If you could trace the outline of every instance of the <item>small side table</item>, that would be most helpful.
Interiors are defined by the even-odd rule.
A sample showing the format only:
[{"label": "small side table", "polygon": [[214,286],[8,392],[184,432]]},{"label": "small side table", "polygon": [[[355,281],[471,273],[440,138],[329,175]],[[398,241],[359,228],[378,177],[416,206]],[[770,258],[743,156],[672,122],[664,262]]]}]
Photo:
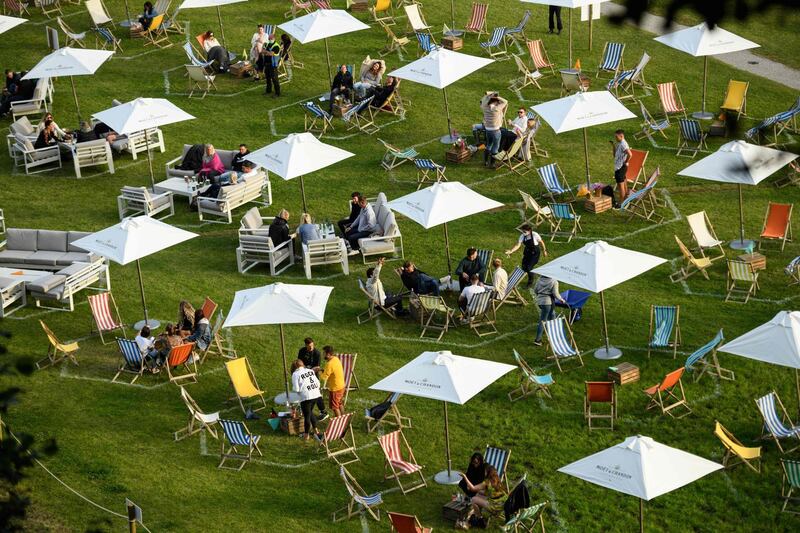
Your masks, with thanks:
[{"label": "small side table", "polygon": [[465,518],[471,506],[469,502],[454,500],[445,504],[442,509],[442,513],[443,519],[452,522],[456,522]]},{"label": "small side table", "polygon": [[584,203],[584,208],[589,212],[597,214],[612,209],[613,203],[611,197],[604,195],[598,196],[589,196]]},{"label": "small side table", "polygon": [[230,65],[230,72],[234,77],[239,78],[244,78],[245,76],[252,75],[254,71],[254,68],[250,61],[244,60]]},{"label": "small side table", "polygon": [[469,160],[472,156],[472,152],[468,149],[460,150],[452,146],[451,148],[447,150],[445,156],[446,162],[458,164],[463,163]]},{"label": "small side table", "polygon": [[25,281],[21,279],[15,279],[8,277],[0,277],[0,318],[7,317],[17,310],[25,306],[27,302],[26,297],[26,292]]},{"label": "small side table", "polygon": [[352,107],[352,103],[334,103],[332,107],[332,115],[340,118]]},{"label": "small side table", "polygon": [[608,368],[608,377],[621,386],[627,384],[639,381],[640,375],[639,368],[632,364],[627,362],[624,362]]},{"label": "small side table", "polygon": [[738,259],[751,265],[754,271],[766,270],[766,257],[758,252],[754,252],[752,253],[738,256]]},{"label": "small side table", "polygon": [[463,48],[463,39],[459,36],[451,35],[447,35],[442,38],[442,46],[446,49],[454,51],[459,50]]}]

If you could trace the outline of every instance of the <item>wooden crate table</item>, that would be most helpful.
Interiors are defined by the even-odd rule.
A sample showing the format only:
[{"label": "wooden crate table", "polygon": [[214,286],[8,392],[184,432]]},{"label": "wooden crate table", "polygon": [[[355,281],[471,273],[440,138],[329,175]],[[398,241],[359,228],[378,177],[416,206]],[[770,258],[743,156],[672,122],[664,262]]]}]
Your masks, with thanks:
[{"label": "wooden crate table", "polygon": [[246,76],[252,75],[254,71],[254,68],[250,61],[240,61],[230,65],[230,72],[234,77],[239,78],[243,78]]},{"label": "wooden crate table", "polygon": [[445,156],[446,162],[451,163],[463,163],[469,160],[472,156],[472,152],[468,149],[464,148],[463,150],[453,147],[447,150]]},{"label": "wooden crate table", "polygon": [[334,103],[332,109],[332,115],[341,118],[353,105],[349,103]]},{"label": "wooden crate table", "polygon": [[367,0],[349,0],[349,5],[348,10],[351,12],[363,12],[368,10],[369,4]]},{"label": "wooden crate table", "polygon": [[446,36],[442,38],[442,46],[446,49],[454,51],[462,49],[463,45],[463,39],[458,36]]},{"label": "wooden crate table", "polygon": [[752,253],[738,256],[738,259],[747,263],[751,265],[754,271],[766,270],[766,257],[758,252],[754,252]]},{"label": "wooden crate table", "polygon": [[619,385],[623,385],[639,381],[640,376],[639,372],[639,368],[630,363],[624,362],[608,368],[608,377]]},{"label": "wooden crate table", "polygon": [[470,504],[465,501],[452,500],[444,505],[442,509],[442,515],[445,520],[452,522],[456,522],[465,518],[470,508]]},{"label": "wooden crate table", "polygon": [[599,196],[589,196],[584,203],[584,208],[589,212],[597,214],[612,209],[612,198],[605,195],[601,195]]},{"label": "wooden crate table", "polygon": [[302,416],[298,416],[297,418],[285,417],[280,418],[280,430],[290,435],[297,435],[302,434],[304,429],[303,422],[304,420]]}]

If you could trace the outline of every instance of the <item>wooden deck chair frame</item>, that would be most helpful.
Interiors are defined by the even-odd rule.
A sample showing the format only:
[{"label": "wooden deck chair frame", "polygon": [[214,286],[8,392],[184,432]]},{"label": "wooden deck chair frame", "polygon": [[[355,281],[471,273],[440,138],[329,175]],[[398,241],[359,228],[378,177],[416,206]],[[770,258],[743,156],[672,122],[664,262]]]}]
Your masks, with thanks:
[{"label": "wooden deck chair frame", "polygon": [[403,164],[404,163],[413,161],[420,154],[412,147],[402,150],[394,146],[379,138],[378,141],[386,148],[386,152],[382,158],[381,165],[386,171],[391,170]]},{"label": "wooden deck chair frame", "polygon": [[68,360],[77,366],[78,362],[75,353],[79,348],[78,342],[75,341],[67,343],[62,343],[49,327],[45,324],[43,320],[38,320],[48,339],[48,348],[46,357],[36,362],[36,369],[42,369],[49,366],[53,366],[65,360]]},{"label": "wooden deck chair frame", "polygon": [[796,256],[784,269],[784,271],[789,277],[789,281],[788,286],[800,284],[800,256]]},{"label": "wooden deck chair frame", "polygon": [[211,334],[212,338],[205,351],[202,352],[200,356],[200,364],[203,364],[208,356],[211,355],[218,356],[224,359],[236,359],[238,356],[236,351],[233,347],[225,346],[221,333],[224,320],[221,314],[215,319]]},{"label": "wooden deck chair frame", "polygon": [[646,221],[656,224],[660,224],[665,218],[656,211],[658,205],[654,194],[654,190],[657,180],[642,188],[631,193],[620,205],[620,213],[628,213],[628,221],[633,220],[634,217],[639,217]]},{"label": "wooden deck chair frame", "polygon": [[[145,371],[152,373],[153,371],[147,367],[145,360],[145,356],[143,355],[134,341],[122,338],[116,338],[120,355],[123,359],[122,363],[114,377],[111,379],[112,383],[116,382],[120,375],[124,373],[129,374],[133,374],[133,377],[129,383],[129,384],[133,384],[143,375]],[[139,367],[132,367],[128,365],[128,362],[122,351],[122,343],[132,343],[130,346],[135,348],[139,352],[140,358]]]},{"label": "wooden deck chair frame", "polygon": [[10,13],[19,16],[25,15],[30,16],[27,4],[20,0],[5,0],[3,7],[3,13],[6,14]]},{"label": "wooden deck chair frame", "polygon": [[375,123],[375,117],[373,108],[370,103],[374,97],[370,97],[355,105],[343,115],[343,120],[346,115],[345,123],[347,131],[356,130],[371,135],[376,133],[381,129]]},{"label": "wooden deck chair frame", "polygon": [[[708,343],[702,346],[687,357],[687,362],[685,366],[687,370],[698,371],[694,373],[693,381],[696,383],[706,374],[713,375],[722,380],[735,380],[735,375],[734,371],[728,369],[722,368],[719,362],[717,350],[724,340],[722,328],[720,329],[716,336]],[[696,360],[690,362],[693,357]],[[702,355],[698,356],[699,351]]]},{"label": "wooden deck chair frame", "polygon": [[542,88],[537,81],[544,76],[535,68],[532,72],[518,55],[512,54],[520,76],[512,81],[508,88],[513,91],[519,92],[523,89],[534,84],[540,91]]},{"label": "wooden deck chair frame", "polygon": [[[383,503],[382,498],[379,493],[368,495],[353,476],[344,466],[340,466],[340,474],[346,486],[350,498],[347,504],[342,508],[335,511],[332,517],[334,522],[338,522],[349,519],[360,514],[365,510],[375,521],[380,521],[380,511],[377,507]],[[364,505],[360,502],[356,500],[356,495],[361,499],[368,499],[373,498],[378,501],[370,505]]]},{"label": "wooden deck chair frame", "polygon": [[[722,241],[717,237],[715,230],[705,210],[686,216],[689,225],[692,238],[697,246],[695,249],[700,253],[702,257],[707,257],[712,264],[715,261],[726,257],[726,252],[722,245]],[[703,246],[700,244],[701,238],[695,231],[697,228],[692,225],[692,220],[697,221],[694,223],[699,224],[702,215],[702,222],[705,226],[705,230],[710,238],[719,242],[713,246]],[[719,254],[707,255],[705,252],[714,249],[718,250]]]},{"label": "wooden deck chair frame", "polygon": [[541,528],[541,532],[545,533],[544,518],[544,512],[549,501],[545,500],[529,507],[520,510],[508,521],[500,527],[503,532],[507,533],[512,531],[516,533],[522,528],[526,533],[533,533],[537,525]]},{"label": "wooden deck chair frame", "polygon": [[[743,261],[727,259],[728,269],[726,279],[726,293],[725,302],[747,303],[750,297],[755,295],[759,287],[758,279],[759,273],[754,270],[752,264]],[[739,275],[732,272],[736,270],[748,273],[748,279],[734,276]]]},{"label": "wooden deck chair frame", "polygon": [[534,70],[541,72],[543,76],[547,75],[542,69],[550,69],[550,75],[555,75],[554,63],[550,60],[543,43],[544,42],[540,39],[526,41],[526,46],[528,50]]},{"label": "wooden deck chair frame", "polygon": [[652,138],[653,131],[659,133],[664,139],[668,139],[667,135],[663,131],[672,125],[667,117],[660,121],[656,120],[652,114],[648,111],[643,102],[639,101],[642,116],[641,131],[635,134],[634,137],[637,140],[647,137],[648,138]]},{"label": "wooden deck chair frame", "polygon": [[[347,413],[336,417],[330,418],[322,439],[321,444],[326,454],[326,457],[333,460],[337,465],[342,466],[356,462],[360,460],[356,452],[356,446],[352,423],[353,413]],[[332,429],[337,423],[345,425],[342,435],[334,440],[329,440],[328,436]]]},{"label": "wooden deck chair frame", "polygon": [[[478,337],[482,337],[498,333],[496,326],[496,306],[495,301],[492,297],[491,290],[486,292],[473,295],[467,305],[467,309],[464,313],[464,317],[467,322],[469,327]],[[471,303],[476,298],[486,299],[485,307],[480,301],[474,305],[478,308],[473,308]],[[488,294],[488,296],[483,295]]]},{"label": "wooden deck chair frame", "polygon": [[[415,490],[426,487],[427,483],[423,474],[423,465],[420,465],[415,458],[413,451],[401,429],[397,429],[393,431],[377,437],[384,456],[384,481],[393,479],[397,482],[400,492],[404,495]],[[397,437],[397,451],[401,459],[419,468],[412,472],[406,472],[398,468],[390,462],[387,446],[391,445],[392,434]],[[414,480],[404,485],[403,482],[403,477]],[[405,448],[405,454],[402,452]]]},{"label": "wooden deck chair frame", "polygon": [[393,308],[395,306],[386,307],[379,303],[368,293],[364,284],[361,280],[358,280],[359,288],[369,301],[368,309],[356,316],[358,325],[360,325],[365,323],[384,314],[393,320],[397,318]]},{"label": "wooden deck chair frame", "polygon": [[[626,47],[626,43],[619,43],[607,41],[604,46],[601,56],[601,60],[596,73],[596,78],[598,78],[602,72],[608,72],[612,73],[612,78],[616,77],[620,72],[624,70],[624,52]],[[622,45],[619,54],[619,60],[614,70],[607,68],[603,68],[606,58],[606,54],[610,46],[614,46],[617,45]]]},{"label": "wooden deck chair frame", "polygon": [[555,222],[552,215],[552,211],[549,206],[540,206],[533,196],[519,189],[517,189],[523,201],[524,209],[524,216],[527,216],[527,211],[530,209],[534,214],[526,219],[515,228],[520,232],[523,225],[528,224],[538,228],[543,222],[547,222],[551,231]]},{"label": "wooden deck chair frame", "polygon": [[[679,132],[676,156],[680,156],[694,158],[701,151],[708,148],[706,143],[707,133],[702,131],[702,127],[698,121],[694,119],[679,119],[678,130]],[[690,139],[685,135],[683,124],[697,124],[699,139],[699,141]],[[691,154],[682,154],[682,151],[691,152]]]},{"label": "wooden deck chair frame", "polygon": [[490,40],[483,42],[479,42],[479,46],[488,54],[489,58],[499,61],[503,61],[509,59],[509,54],[507,46],[507,42],[505,37],[506,27],[498,27],[487,33]]},{"label": "wooden deck chair frame", "polygon": [[97,49],[106,50],[109,45],[111,46],[111,51],[123,53],[124,51],[121,45],[121,39],[117,38],[107,27],[100,27],[98,28],[92,28],[95,34],[95,43]]},{"label": "wooden deck chair frame", "polygon": [[791,185],[800,186],[800,164],[796,161],[790,162],[785,175],[780,177],[773,182],[773,185],[777,188],[782,188]]},{"label": "wooden deck chair frame", "polygon": [[[416,515],[411,515],[400,513],[386,511],[390,521],[391,530],[390,533],[405,533],[409,532],[418,533],[432,533],[432,528],[423,527]],[[406,528],[401,531],[400,527]],[[402,521],[402,525],[398,527],[398,526]]]},{"label": "wooden deck chair frame", "polygon": [[216,91],[217,87],[215,83],[215,74],[209,74],[204,67],[196,65],[191,65],[187,64],[183,66],[186,69],[189,93],[188,94],[188,98],[192,98],[195,91],[202,92],[200,99],[204,99],[209,92],[213,90]]},{"label": "wooden deck chair frame", "polygon": [[548,189],[543,177],[539,171],[540,170],[549,166],[547,165],[537,168],[537,173],[544,188],[544,192],[540,195],[543,197],[549,197],[551,201],[556,202],[556,195],[563,196],[565,197],[564,202],[572,202],[576,201],[575,195],[558,163],[555,162],[551,165],[554,165],[556,172],[556,177],[558,180],[560,185],[566,189],[565,191],[559,193],[557,192],[552,192]]},{"label": "wooden deck chair frame", "polygon": [[45,15],[48,19],[52,19],[51,14],[56,13],[60,14],[58,16],[63,16],[62,8],[60,4],[60,0],[37,0],[39,1],[34,3],[40,7],[43,15]]},{"label": "wooden deck chair frame", "polygon": [[[382,424],[394,426],[401,429],[412,428],[412,418],[401,415],[401,414],[397,406],[397,400],[395,400],[380,419],[373,418],[365,413],[367,432],[370,433]],[[384,401],[379,403],[389,402],[395,393],[389,393]]]},{"label": "wooden deck chair frame", "polygon": [[723,468],[729,469],[742,463],[757,473],[761,472],[761,447],[749,447],[745,446],[729,431],[716,420],[714,433],[720,441],[726,450],[722,460]]},{"label": "wooden deck chair frame", "polygon": [[[548,386],[553,383],[551,374],[547,374],[543,376],[537,376],[534,371],[520,354],[514,349],[513,351],[516,362],[520,371],[519,386],[508,393],[508,397],[511,402],[523,399],[540,392],[549,398],[553,398]],[[534,378],[548,378],[550,379],[538,380]]]},{"label": "wooden deck chair frame", "polygon": [[404,54],[408,55],[408,51],[405,47],[412,43],[409,38],[405,36],[398,36],[390,26],[389,24],[379,21],[379,25],[384,29],[387,39],[387,43],[385,47],[379,51],[378,56],[383,57],[396,51],[401,62]]},{"label": "wooden deck chair frame", "polygon": [[[109,11],[102,0],[92,0],[92,2],[85,2],[85,6],[95,27],[108,24],[115,28],[116,28],[116,24],[114,23],[113,18],[109,15]],[[108,19],[104,21],[97,21],[96,16],[100,19]]]},{"label": "wooden deck chair frame", "polygon": [[708,275],[707,270],[712,264],[710,259],[704,256],[698,259],[690,251],[677,235],[673,236],[680,250],[684,260],[684,264],[680,267],[677,272],[670,274],[670,279],[673,283],[686,280],[692,275],[698,272],[702,273],[706,280],[710,279]]},{"label": "wooden deck chair frame", "polygon": [[488,34],[487,23],[489,3],[472,2],[471,14],[469,20],[464,27],[464,32],[469,33],[476,34],[479,40],[483,34]]},{"label": "wooden deck chair frame", "polygon": [[291,4],[290,9],[283,14],[285,19],[293,18],[297,18],[298,13],[302,12],[305,14],[309,14],[313,11],[312,6],[310,1],[304,2],[301,0],[290,0]]},{"label": "wooden deck chair frame", "polygon": [[61,16],[57,16],[56,19],[57,23],[62,31],[65,35],[65,40],[64,47],[76,46],[76,45],[82,48],[86,47],[84,40],[86,36],[84,31],[80,34],[72,30],[63,20]]},{"label": "wooden deck chair frame", "polygon": [[[515,158],[521,151],[525,140],[524,136],[519,136],[514,141],[510,147],[506,150],[502,150],[492,156],[495,161],[500,164],[496,168],[499,170],[505,167],[519,176],[523,176],[532,170],[524,160]],[[518,170],[520,167],[524,167],[523,171]]]},{"label": "wooden deck chair frame", "polygon": [[[258,445],[260,439],[260,435],[253,435],[244,422],[238,421],[225,420],[221,419],[220,424],[224,429],[224,424],[228,422],[232,422],[243,428],[243,434],[247,436],[249,441],[246,454],[239,451],[238,446],[245,446],[245,444],[235,444],[229,440],[223,428],[223,436],[220,440],[221,444],[221,459],[217,468],[241,471],[245,465],[251,462],[254,450],[260,457],[264,457]],[[225,466],[227,460],[239,461],[241,464],[237,467]],[[226,450],[226,442],[230,443]]]},{"label": "wooden deck chair frame", "polygon": [[496,309],[500,309],[503,304],[507,303],[513,305],[519,305],[526,306],[529,304],[522,295],[520,291],[519,287],[523,279],[527,274],[520,266],[516,266],[509,277],[507,286],[504,294],[497,294]]},{"label": "wooden deck chair frame", "polygon": [[[674,82],[669,82],[657,84],[657,90],[661,107],[665,117],[669,118],[670,115],[681,114],[684,118],[688,118],[680,93],[678,89],[677,82],[673,81]],[[669,101],[665,105],[664,97]],[[674,109],[670,104],[675,104]],[[667,89],[671,90],[667,94]]]},{"label": "wooden deck chair frame", "polygon": [[317,105],[313,102],[309,102],[300,104],[304,111],[304,131],[314,134],[320,139],[330,128],[331,131],[335,130],[332,120],[333,116],[317,106],[319,110],[323,114],[317,114],[309,108],[309,104]]},{"label": "wooden deck chair frame", "polygon": [[[89,303],[92,316],[92,323],[90,327],[90,335],[95,332],[95,328],[99,335],[103,346],[115,341],[105,341],[103,334],[118,330],[121,331],[123,338],[127,338],[124,324],[120,316],[119,310],[111,291],[107,291],[96,295],[90,295],[86,298]],[[108,299],[108,309],[110,317],[114,323],[114,327],[107,329],[103,329],[98,322],[97,318],[94,313],[95,311],[91,304],[92,299],[100,297],[102,294],[106,294]]]},{"label": "wooden deck chair frame", "polygon": [[[244,364],[252,386],[258,391],[258,393],[245,397],[240,397],[237,391],[229,370],[228,371],[230,383],[234,390],[235,397],[239,404],[243,413],[247,413],[248,407],[254,412],[262,409],[266,409],[267,405],[264,397],[264,393],[259,387],[254,373],[247,357],[243,356],[224,363],[228,370],[228,365],[243,358],[245,362]],[[257,406],[259,399],[261,405],[255,408],[251,405],[247,407],[245,405],[245,401],[252,403],[254,398]]]},{"label": "wooden deck chair frame", "polygon": [[[552,202],[549,206],[552,212],[553,220],[550,239],[551,242],[568,243],[580,232],[582,232],[582,228],[580,224],[581,216],[576,213],[571,203]],[[562,230],[562,224],[572,224],[568,231]],[[563,216],[559,216],[559,211],[564,211]]]},{"label": "wooden deck chair frame", "polygon": [[629,187],[629,191],[633,192],[638,188],[640,184],[644,183],[646,179],[646,172],[645,165],[650,151],[644,150],[630,149],[633,155],[628,162],[628,166],[626,174],[626,181]]},{"label": "wooden deck chair frame", "polygon": [[[776,391],[772,390],[766,396],[772,395],[775,400],[775,411],[776,415],[783,426],[788,428],[792,428],[796,427],[793,421],[790,417],[785,407]],[[778,437],[768,430],[765,419],[762,425],[762,429],[760,437],[761,440],[766,440],[773,439],[776,445],[781,454],[788,454],[800,449],[800,444],[790,449],[785,449],[781,443],[781,439],[787,439],[792,437]],[[759,414],[760,414],[763,421],[764,417],[758,404],[758,399],[755,399]],[[800,443],[800,434],[795,434],[794,438]]]},{"label": "wooden deck chair frame", "polygon": [[[795,489],[800,489],[800,461],[785,459],[781,459],[782,472],[781,491],[781,498],[785,501],[780,512],[786,512],[791,514],[800,515],[800,497],[792,495]],[[790,505],[794,506],[787,509]]]},{"label": "wooden deck chair frame", "polygon": [[422,330],[420,334],[420,338],[425,338],[426,333],[430,330],[439,333],[436,339],[438,343],[451,327],[455,327],[455,310],[449,307],[442,296],[424,295],[419,295],[420,307],[420,326]]},{"label": "wooden deck chair frame", "polygon": [[383,25],[395,25],[396,21],[393,12],[392,0],[376,0],[375,4],[368,8],[373,21]]},{"label": "wooden deck chair frame", "polygon": [[[186,390],[182,385],[180,388],[181,393],[181,397],[189,412],[189,420],[186,426],[174,432],[174,438],[176,442],[205,430],[209,435],[218,440],[219,436],[215,427],[219,424],[219,413],[206,414]],[[216,414],[216,420],[213,418]]]},{"label": "wooden deck chair frame", "polygon": [[582,354],[574,339],[574,336],[568,320],[564,317],[560,315],[555,318],[547,322],[561,321],[563,325],[564,333],[572,348],[576,353],[570,356],[560,356],[556,355],[553,345],[554,340],[550,338],[550,334],[547,327],[544,328],[545,337],[547,341],[545,351],[545,356],[547,360],[554,360],[560,372],[565,372],[560,362],[576,358],[580,362],[580,367],[584,367],[584,362],[582,358]]},{"label": "wooden deck chair frame", "polygon": [[155,46],[159,48],[166,48],[172,46],[173,44],[170,40],[168,34],[163,26],[165,14],[162,13],[155,16],[151,22],[151,24],[147,30],[142,33],[146,40],[144,46]]},{"label": "wooden deck chair frame", "polygon": [[[747,116],[746,110],[747,100],[747,93],[749,86],[749,82],[746,82],[734,80],[729,80],[728,86],[727,86],[723,103],[720,107],[721,110],[735,112],[737,120],[738,119],[743,116]],[[741,101],[735,106],[727,106],[729,97],[732,90],[735,90],[743,87],[742,92]]]},{"label": "wooden deck chair frame", "polygon": [[[674,360],[677,356],[677,349],[682,343],[680,324],[680,305],[662,306],[650,305],[650,322],[647,346],[648,346],[647,354],[650,359],[652,348],[672,348]],[[656,333],[658,310],[660,308],[673,308],[675,317],[672,329],[671,338],[665,346],[655,346],[653,343],[654,334]]]},{"label": "wooden deck chair frame", "polygon": [[[682,377],[686,367],[682,367],[670,372],[657,384],[643,391],[650,399],[646,409],[648,410],[656,408],[660,409],[662,415],[665,414],[675,418],[682,418],[692,413],[692,410],[687,401],[682,383]],[[682,407],[687,410],[683,414],[677,415],[674,410]]]},{"label": "wooden deck chair frame", "polygon": [[[792,242],[793,238],[792,229],[792,218],[793,204],[789,204],[774,202],[769,202],[762,227],[762,231],[759,240],[758,248],[760,251],[767,241],[780,242],[780,250],[783,251],[787,242]],[[774,212],[773,209],[780,210],[775,212],[786,211],[785,224],[783,228],[782,235],[777,235],[767,234],[768,226],[770,219],[770,215]]]},{"label": "wooden deck chair frame", "polygon": [[446,173],[446,167],[437,163],[430,159],[424,158],[416,158],[414,161],[417,172],[416,176],[417,186],[417,191],[427,183],[447,182]]},{"label": "wooden deck chair frame", "polygon": [[[618,415],[618,408],[616,388],[614,381],[584,381],[584,417],[586,420],[590,431],[596,429],[605,429],[614,430],[614,422]],[[593,412],[592,408],[594,404],[609,404],[609,411],[600,413]],[[594,420],[609,420],[609,426],[592,426]]]},{"label": "wooden deck chair frame", "polygon": [[[169,382],[174,384],[193,383],[197,383],[197,371],[196,358],[193,353],[195,346],[195,342],[188,342],[171,348],[164,365],[166,369]],[[184,372],[179,373],[175,371],[183,367]]]}]

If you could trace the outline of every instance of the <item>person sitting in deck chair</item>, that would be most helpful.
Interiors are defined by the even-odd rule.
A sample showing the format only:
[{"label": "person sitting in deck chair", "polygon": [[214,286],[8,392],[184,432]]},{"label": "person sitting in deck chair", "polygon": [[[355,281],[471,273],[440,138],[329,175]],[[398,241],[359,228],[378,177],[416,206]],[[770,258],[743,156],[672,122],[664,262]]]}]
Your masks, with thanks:
[{"label": "person sitting in deck chair", "polygon": [[332,81],[329,100],[329,112],[332,113],[333,104],[336,97],[340,95],[346,100],[350,100],[353,89],[353,75],[347,70],[347,65],[342,64],[339,70]]},{"label": "person sitting in deck chair", "polygon": [[138,28],[134,26],[133,31],[147,31],[149,28],[153,20],[158,14],[153,5],[149,0],[144,3],[142,16],[138,20]]},{"label": "person sitting in deck chair", "polygon": [[477,249],[471,247],[466,250],[466,255],[459,263],[455,271],[456,277],[458,275],[459,287],[462,291],[470,282],[472,275],[477,275],[482,285],[488,267],[478,257]]},{"label": "person sitting in deck chair", "polygon": [[220,73],[224,73],[228,72],[230,65],[230,59],[228,51],[224,48],[214,36],[213,32],[209,30],[203,34],[203,47],[206,53],[207,60],[215,63],[217,69]]},{"label": "person sitting in deck chair", "polygon": [[184,340],[187,342],[194,342],[197,349],[202,352],[206,350],[212,341],[211,334],[211,327],[208,318],[206,318],[202,309],[196,309],[194,319],[194,327],[191,334]]},{"label": "person sitting in deck chair", "polygon": [[465,494],[470,498],[478,494],[478,491],[468,489],[467,481],[474,487],[482,483],[483,483],[486,477],[486,466],[483,455],[479,452],[474,452],[471,457],[469,464],[465,474],[462,478],[458,485]]},{"label": "person sitting in deck chair", "polygon": [[523,136],[528,127],[528,123],[527,112],[525,108],[519,108],[517,112],[517,116],[515,118],[508,120],[508,124],[510,129],[515,133],[517,137]]},{"label": "person sitting in deck chair", "polygon": [[403,284],[408,290],[412,291],[418,295],[430,295],[439,296],[439,281],[417,269],[415,264],[411,261],[406,261],[401,268],[396,271],[400,277]]},{"label": "person sitting in deck chair", "polygon": [[470,525],[485,526],[487,519],[482,516],[482,511],[486,510],[490,512],[502,509],[502,505],[507,494],[506,488],[501,481],[496,469],[490,465],[486,465],[486,477],[484,481],[477,484],[472,484],[462,473],[462,479],[466,480],[467,488],[477,494],[471,498],[470,502],[472,506],[465,519]]},{"label": "person sitting in deck chair", "polygon": [[472,274],[469,281],[470,281],[469,285],[465,286],[462,290],[459,296],[459,305],[462,311],[466,311],[470,298],[475,295],[485,292],[486,289],[480,281],[478,274]]},{"label": "person sitting in deck chair", "polygon": [[173,323],[167,323],[164,332],[157,337],[154,344],[158,352],[157,365],[160,366],[166,361],[172,348],[182,345],[184,341],[177,328]]},{"label": "person sitting in deck chair", "polygon": [[400,79],[392,76],[388,76],[384,85],[372,89],[367,96],[374,96],[373,100],[370,102],[370,106],[377,108],[382,108],[396,90],[400,83]]},{"label": "person sitting in deck chair", "polygon": [[385,61],[381,60],[374,60],[368,69],[364,69],[361,74],[359,81],[354,83],[353,87],[357,97],[359,100],[365,98],[369,92],[376,88],[380,88],[382,84],[381,81],[383,74],[386,69]]},{"label": "person sitting in deck chair", "polygon": [[183,337],[187,336],[194,330],[194,320],[195,310],[191,303],[183,299],[179,304],[179,312],[176,325],[179,334]]},{"label": "person sitting in deck chair", "polygon": [[499,297],[505,294],[508,283],[508,276],[507,272],[503,267],[501,258],[493,258],[492,264],[494,271],[492,278],[492,289],[494,289]]},{"label": "person sitting in deck chair", "polygon": [[151,329],[145,324],[134,339],[142,355],[145,356],[148,365],[151,369],[158,367],[159,352],[155,347],[155,340],[151,335]]},{"label": "person sitting in deck chair", "polygon": [[565,300],[560,295],[558,280],[545,276],[540,276],[533,290],[536,298],[536,302],[539,307],[540,311],[539,321],[537,327],[537,332],[534,344],[538,346],[542,346],[543,322],[550,320],[555,319],[554,305],[555,301],[566,304]]},{"label": "person sitting in deck chair", "polygon": [[386,292],[380,279],[380,275],[382,268],[385,263],[385,257],[380,257],[374,267],[367,269],[367,280],[365,288],[368,294],[384,308],[395,308],[397,316],[405,316],[409,313],[403,307],[402,299],[404,295]]}]

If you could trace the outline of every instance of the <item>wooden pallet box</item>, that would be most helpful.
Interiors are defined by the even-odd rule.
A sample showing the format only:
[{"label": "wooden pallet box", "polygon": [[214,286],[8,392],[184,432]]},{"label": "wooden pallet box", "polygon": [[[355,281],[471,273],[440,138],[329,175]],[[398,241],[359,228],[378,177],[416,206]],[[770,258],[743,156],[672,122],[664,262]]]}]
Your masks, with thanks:
[{"label": "wooden pallet box", "polygon": [[597,214],[612,209],[612,198],[605,195],[601,195],[599,196],[589,196],[584,203],[584,208],[589,212]]},{"label": "wooden pallet box", "polygon": [[470,504],[465,501],[454,500],[445,504],[442,509],[442,513],[443,519],[452,522],[456,522],[465,518],[470,508]]},{"label": "wooden pallet box", "polygon": [[630,363],[621,363],[618,365],[608,368],[608,377],[619,385],[623,385],[639,381],[640,375],[638,367]]},{"label": "wooden pallet box", "polygon": [[745,254],[738,257],[738,259],[752,265],[754,271],[766,270],[766,257],[758,252],[754,252],[749,254]]},{"label": "wooden pallet box", "polygon": [[461,149],[456,148],[452,148],[447,150],[445,156],[447,163],[462,163],[470,159],[473,153],[467,148]]},{"label": "wooden pallet box", "polygon": [[282,417],[280,420],[280,430],[290,435],[299,435],[303,433],[304,426],[303,425],[303,417],[292,418],[290,417]]},{"label": "wooden pallet box", "polygon": [[456,36],[445,36],[442,40],[442,46],[446,49],[455,51],[463,48],[463,38]]}]

